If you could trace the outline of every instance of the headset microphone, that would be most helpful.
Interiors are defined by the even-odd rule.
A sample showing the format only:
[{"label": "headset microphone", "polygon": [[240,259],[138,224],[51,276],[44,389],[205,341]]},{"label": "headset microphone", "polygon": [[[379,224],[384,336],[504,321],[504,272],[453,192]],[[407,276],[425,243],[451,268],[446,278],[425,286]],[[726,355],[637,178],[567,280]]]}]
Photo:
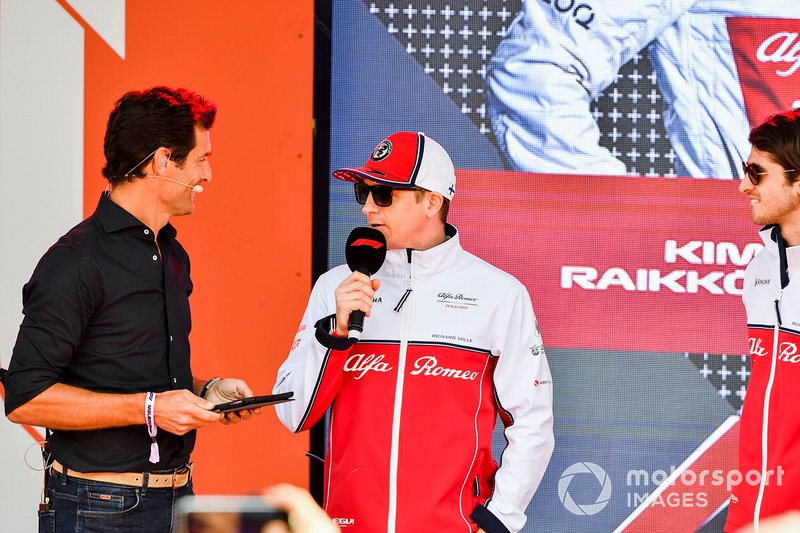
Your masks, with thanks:
[{"label": "headset microphone", "polygon": [[192,189],[193,192],[199,193],[204,191],[203,186],[199,184],[193,185],[188,184],[172,179],[161,176],[153,175],[145,175],[144,177],[154,178],[166,180],[186,187]]}]

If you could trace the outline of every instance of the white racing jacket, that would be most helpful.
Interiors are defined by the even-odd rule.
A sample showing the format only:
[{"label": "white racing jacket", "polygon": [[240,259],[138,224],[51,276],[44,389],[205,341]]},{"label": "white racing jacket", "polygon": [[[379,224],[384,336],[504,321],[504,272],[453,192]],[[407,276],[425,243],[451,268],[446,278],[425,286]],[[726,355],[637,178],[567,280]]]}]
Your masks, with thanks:
[{"label": "white racing jacket", "polygon": [[[793,107],[800,98],[798,83],[800,60],[796,1],[788,0],[526,0],[522,12],[493,56],[487,78],[490,119],[502,152],[517,170],[549,173],[626,174],[625,165],[599,144],[600,132],[591,111],[591,100],[613,82],[621,66],[647,46],[664,100],[664,126],[678,159],[675,171],[680,175],[729,179],[741,177],[739,154],[745,159],[751,150],[747,138],[750,129],[769,115]],[[635,122],[639,135],[646,135],[653,126],[648,116],[641,116]],[[658,97],[640,83],[638,99]]]},{"label": "white racing jacket", "polygon": [[[280,421],[294,432],[308,429],[332,407],[325,470],[325,509],[346,531],[379,532],[471,532],[480,526],[490,533],[521,530],[526,520],[525,510],[543,476],[553,450],[552,380],[528,292],[518,280],[461,249],[456,229],[448,225],[448,241],[427,251],[389,250],[384,264],[374,277],[382,281],[359,343],[352,346],[348,340],[329,335],[331,318],[335,313],[334,289],[351,273],[347,266],[336,267],[319,278],[314,288],[290,355],[279,370],[275,392],[295,391],[295,401],[276,406]],[[498,467],[491,455],[491,439],[498,413],[505,426],[506,445]]]},{"label": "white racing jacket", "polygon": [[749,344],[752,367],[741,419],[738,468],[743,481],[732,489],[726,531],[734,531],[752,522],[793,509],[800,510],[800,416],[797,409],[800,404],[800,281],[800,246],[786,248],[778,244],[778,226],[766,226],[760,233],[765,246],[748,265],[745,273],[743,299],[747,314]]}]

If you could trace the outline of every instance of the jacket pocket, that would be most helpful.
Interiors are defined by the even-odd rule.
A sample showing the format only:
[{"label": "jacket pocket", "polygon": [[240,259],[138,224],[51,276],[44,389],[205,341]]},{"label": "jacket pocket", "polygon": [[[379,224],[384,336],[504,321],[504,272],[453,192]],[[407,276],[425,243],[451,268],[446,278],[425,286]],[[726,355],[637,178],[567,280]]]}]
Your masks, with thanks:
[{"label": "jacket pocket", "polygon": [[482,504],[491,496],[495,474],[497,470],[497,466],[491,454],[490,450],[481,449],[478,454],[471,478],[471,486],[472,506],[469,510],[471,513],[478,504]]}]

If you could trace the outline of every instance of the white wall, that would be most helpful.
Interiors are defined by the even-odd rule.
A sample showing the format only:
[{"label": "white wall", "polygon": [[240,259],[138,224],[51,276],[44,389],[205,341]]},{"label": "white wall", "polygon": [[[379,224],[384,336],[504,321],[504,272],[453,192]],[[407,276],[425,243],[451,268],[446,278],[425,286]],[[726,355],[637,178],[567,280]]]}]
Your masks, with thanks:
[{"label": "white wall", "polygon": [[[21,289],[44,251],[59,237],[82,218],[83,177],[84,73],[84,27],[54,0],[0,0],[0,251],[0,362],[7,367],[21,318]],[[32,465],[41,468],[41,457],[34,445],[35,439],[25,428],[11,424],[3,416],[0,420],[0,468],[5,479],[0,486],[0,513],[5,531],[35,531],[37,506],[41,491],[42,474],[26,466],[25,454]],[[74,0],[72,5],[88,23],[103,30],[99,32],[118,54],[124,55],[124,0]]]}]

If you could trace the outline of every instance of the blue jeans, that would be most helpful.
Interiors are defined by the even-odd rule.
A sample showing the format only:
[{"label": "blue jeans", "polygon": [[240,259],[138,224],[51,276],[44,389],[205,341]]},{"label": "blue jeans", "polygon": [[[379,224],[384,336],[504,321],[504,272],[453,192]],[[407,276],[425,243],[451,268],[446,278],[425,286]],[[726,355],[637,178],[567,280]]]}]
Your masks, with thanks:
[{"label": "blue jeans", "polygon": [[60,473],[53,471],[48,483],[47,492],[50,502],[47,510],[39,511],[39,533],[113,533],[172,532],[174,506],[178,499],[184,496],[193,494],[191,481],[185,486],[174,490],[170,488],[139,488],[67,477]]}]

